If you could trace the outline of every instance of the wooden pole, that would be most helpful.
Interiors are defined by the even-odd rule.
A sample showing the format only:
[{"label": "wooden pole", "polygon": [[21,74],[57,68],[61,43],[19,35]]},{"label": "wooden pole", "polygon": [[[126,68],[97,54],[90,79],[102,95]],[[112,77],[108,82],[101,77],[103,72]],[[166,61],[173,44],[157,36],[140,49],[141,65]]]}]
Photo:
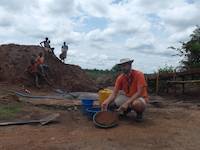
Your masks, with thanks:
[{"label": "wooden pole", "polygon": [[159,87],[159,73],[158,71],[156,78],[156,95],[158,95]]}]

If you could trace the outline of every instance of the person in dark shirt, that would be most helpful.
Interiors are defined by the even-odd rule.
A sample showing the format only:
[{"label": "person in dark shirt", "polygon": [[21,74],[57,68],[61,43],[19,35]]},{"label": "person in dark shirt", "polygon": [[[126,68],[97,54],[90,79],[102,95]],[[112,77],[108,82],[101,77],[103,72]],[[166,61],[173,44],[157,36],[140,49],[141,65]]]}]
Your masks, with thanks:
[{"label": "person in dark shirt", "polygon": [[51,48],[50,44],[50,40],[48,38],[47,36],[44,41],[40,42],[40,45],[46,49],[44,50],[50,52],[54,54],[54,48]]}]

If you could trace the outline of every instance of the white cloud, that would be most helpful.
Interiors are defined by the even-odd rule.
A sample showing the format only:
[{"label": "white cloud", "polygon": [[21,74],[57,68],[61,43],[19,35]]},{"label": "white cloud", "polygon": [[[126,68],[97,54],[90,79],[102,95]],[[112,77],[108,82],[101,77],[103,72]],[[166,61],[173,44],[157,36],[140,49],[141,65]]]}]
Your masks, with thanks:
[{"label": "white cloud", "polygon": [[167,24],[172,26],[175,27],[180,30],[184,30],[189,27],[192,26],[199,24],[200,24],[200,15],[199,11],[200,9],[200,5],[192,4],[182,3],[179,5],[161,12],[160,15],[160,16],[166,23]]},{"label": "white cloud", "polygon": [[81,10],[83,10],[87,15],[97,17],[106,17],[107,13],[108,14],[110,6],[111,0],[97,0],[99,1],[95,0],[77,0],[79,3]]}]

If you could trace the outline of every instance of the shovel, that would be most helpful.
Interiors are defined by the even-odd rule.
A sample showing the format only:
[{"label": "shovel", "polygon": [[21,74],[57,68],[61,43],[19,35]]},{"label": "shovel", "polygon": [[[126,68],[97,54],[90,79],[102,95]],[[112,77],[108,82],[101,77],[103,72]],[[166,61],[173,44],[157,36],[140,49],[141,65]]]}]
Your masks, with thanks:
[{"label": "shovel", "polygon": [[4,122],[0,123],[0,126],[15,125],[32,124],[30,123],[40,123],[41,125],[45,125],[53,121],[61,115],[58,113],[54,113],[56,114],[52,114],[48,116],[41,119],[35,120],[24,120],[9,122]]}]

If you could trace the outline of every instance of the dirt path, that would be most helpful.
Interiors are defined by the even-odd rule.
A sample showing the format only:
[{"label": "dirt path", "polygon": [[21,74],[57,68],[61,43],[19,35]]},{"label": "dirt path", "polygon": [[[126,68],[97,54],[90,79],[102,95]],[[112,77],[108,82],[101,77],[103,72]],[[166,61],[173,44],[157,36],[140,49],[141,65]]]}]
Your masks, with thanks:
[{"label": "dirt path", "polygon": [[134,114],[130,114],[129,118],[121,120],[118,127],[111,129],[101,129],[95,128],[92,122],[90,121],[79,112],[73,112],[59,111],[61,115],[58,123],[51,124],[47,126],[32,125],[1,127],[0,130],[0,149],[4,150],[21,150],[34,149],[32,150],[41,149],[45,150],[66,149],[106,149],[110,150],[132,149],[142,150],[149,149],[162,149],[169,150],[173,149],[180,150],[196,150],[200,149],[200,110],[192,110],[184,108],[166,108],[162,109],[154,108],[149,108],[146,114],[144,123],[137,123],[133,121]]},{"label": "dirt path", "polygon": [[124,149],[129,150],[181,150],[200,150],[200,106],[189,103],[184,105],[179,103],[170,102],[162,108],[157,108],[149,105],[145,115],[145,121],[142,123],[136,123],[134,120],[134,113],[129,114],[128,118],[120,119],[119,126],[111,129],[100,129],[95,127],[92,122],[82,115],[80,111],[76,111],[56,110],[52,109],[48,110],[42,108],[38,108],[27,106],[29,111],[39,113],[40,112],[50,113],[59,112],[61,115],[57,123],[53,123],[46,126],[34,125],[13,126],[5,127],[0,127],[0,150],[75,150],[79,149],[84,150],[120,150]]}]

